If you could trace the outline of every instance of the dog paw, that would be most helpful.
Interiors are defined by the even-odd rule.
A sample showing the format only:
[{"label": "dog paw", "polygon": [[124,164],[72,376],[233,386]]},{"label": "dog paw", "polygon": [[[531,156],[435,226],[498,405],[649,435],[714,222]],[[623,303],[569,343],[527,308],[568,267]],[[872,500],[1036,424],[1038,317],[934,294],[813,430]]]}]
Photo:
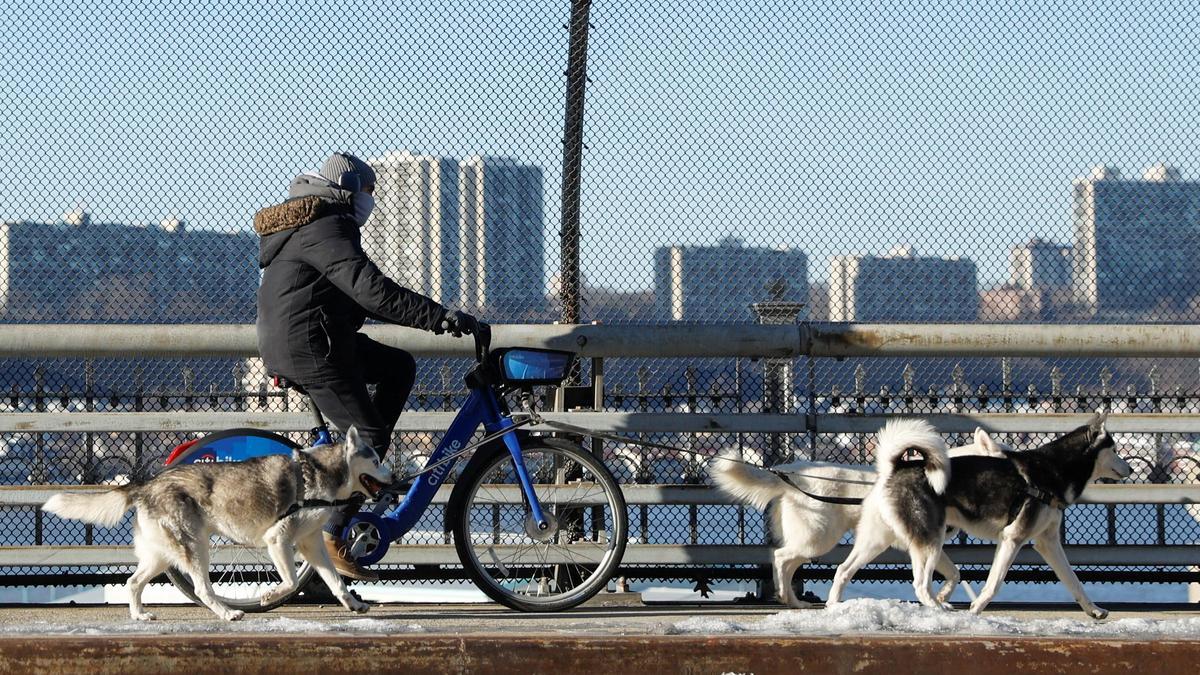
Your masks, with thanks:
[{"label": "dog paw", "polygon": [[290,589],[276,588],[263,594],[260,599],[260,606],[267,606],[276,602],[287,594]]},{"label": "dog paw", "polygon": [[355,598],[351,597],[346,604],[346,608],[355,613],[360,614],[367,613],[370,608],[369,604]]},{"label": "dog paw", "polygon": [[223,614],[221,618],[226,621],[236,621],[241,620],[244,616],[244,612],[240,610],[230,610]]},{"label": "dog paw", "polygon": [[948,611],[953,611],[955,608],[950,602],[939,599],[938,603],[941,609]]},{"label": "dog paw", "polygon": [[132,618],[137,621],[154,621],[157,617],[153,613],[147,612],[140,612],[142,613],[133,614]]},{"label": "dog paw", "polygon": [[1108,610],[1098,607],[1094,607],[1087,611],[1088,615],[1097,620],[1102,620],[1106,618],[1109,614]]}]

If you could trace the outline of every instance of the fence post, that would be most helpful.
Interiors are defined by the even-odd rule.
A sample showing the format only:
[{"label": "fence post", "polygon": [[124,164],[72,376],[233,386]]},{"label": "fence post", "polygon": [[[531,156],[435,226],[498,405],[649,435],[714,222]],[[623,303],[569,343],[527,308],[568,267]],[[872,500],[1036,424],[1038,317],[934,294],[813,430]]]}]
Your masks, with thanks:
[{"label": "fence post", "polygon": [[564,122],[560,244],[560,284],[562,304],[561,321],[565,324],[578,324],[581,318],[580,285],[580,191],[583,144],[583,121],[586,86],[587,46],[591,0],[573,0],[569,28],[569,43]]},{"label": "fence post", "polygon": [[[794,407],[794,379],[793,358],[764,358],[763,363],[763,412],[781,414],[791,412]],[[786,282],[778,281],[768,289],[772,299],[764,302],[752,303],[751,308],[760,324],[775,325],[795,324],[802,316],[805,304],[782,300],[786,290]],[[764,466],[774,466],[789,459],[790,443],[786,434],[774,433],[767,437],[768,446],[763,458]],[[760,599],[767,600],[777,595],[770,566],[765,566],[765,580],[760,581],[757,594]],[[797,590],[797,595],[804,595],[802,579]],[[764,528],[769,528],[769,524],[764,521]]]},{"label": "fence post", "polygon": [[[790,413],[794,408],[794,371],[792,358],[764,358],[763,363],[764,391],[763,412],[781,414]],[[805,304],[776,299],[763,302],[753,303],[751,307],[759,323],[767,325],[783,325],[794,324],[801,318]],[[773,466],[789,459],[787,450],[790,446],[786,434],[770,434],[768,438],[768,450],[763,459],[764,465]],[[774,288],[772,295],[781,298],[784,291]]]}]

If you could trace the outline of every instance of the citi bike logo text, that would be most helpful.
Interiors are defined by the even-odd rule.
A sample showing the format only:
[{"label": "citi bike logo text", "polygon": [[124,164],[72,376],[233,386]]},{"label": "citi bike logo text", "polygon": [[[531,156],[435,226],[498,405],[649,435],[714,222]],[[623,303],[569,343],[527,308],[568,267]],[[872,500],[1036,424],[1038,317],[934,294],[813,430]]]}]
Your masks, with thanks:
[{"label": "citi bike logo text", "polygon": [[[442,464],[430,472],[429,485],[438,485],[442,482],[449,470],[453,462],[447,462]],[[453,440],[448,447],[448,455],[460,450],[462,446],[461,442],[457,440]]]}]

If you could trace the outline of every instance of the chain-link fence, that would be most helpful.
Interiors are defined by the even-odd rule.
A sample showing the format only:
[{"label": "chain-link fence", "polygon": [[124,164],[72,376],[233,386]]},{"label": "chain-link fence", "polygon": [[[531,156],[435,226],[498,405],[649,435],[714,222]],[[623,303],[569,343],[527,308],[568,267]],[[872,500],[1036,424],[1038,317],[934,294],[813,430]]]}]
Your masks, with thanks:
[{"label": "chain-link fence", "polygon": [[[286,200],[289,181],[342,149],[367,159],[377,172],[376,209],[362,230],[362,248],[389,277],[444,304],[497,322],[730,323],[817,320],[873,322],[1173,323],[1200,317],[1200,157],[1200,111],[1194,99],[1196,9],[1159,3],[775,3],[749,0],[676,4],[605,0],[339,2],[33,2],[0,8],[7,69],[1,82],[0,321],[7,323],[247,323],[255,320],[259,243],[250,226],[256,210]],[[606,363],[604,404],[608,410],[702,412],[874,412],[1135,410],[1193,412],[1200,403],[1195,361],[1186,359],[866,359],[788,361],[616,358]],[[1,360],[0,408],[8,411],[277,410],[301,404],[268,387],[261,362],[227,359],[131,360]],[[0,480],[7,484],[88,483],[152,474],[182,434],[13,434],[0,438]],[[653,506],[631,521],[646,542],[761,542],[761,516],[730,507]],[[737,443],[757,459],[869,460],[869,438],[859,435],[648,435],[707,451]],[[1200,455],[1190,435],[1140,434],[1120,438],[1140,481],[1195,482]],[[1186,543],[1197,539],[1194,513],[1172,506],[1121,509],[1119,542]],[[623,482],[705,482],[702,464],[687,456],[653,455],[605,445],[605,457]],[[422,361],[409,409],[453,410],[462,399],[460,360]],[[125,542],[126,533],[80,533],[21,508],[6,514],[12,543]],[[1110,519],[1097,507],[1072,515],[1071,541],[1105,540]],[[434,448],[433,434],[397,434],[392,461],[416,464]],[[1042,438],[1024,434],[1003,439],[1025,448]]]}]

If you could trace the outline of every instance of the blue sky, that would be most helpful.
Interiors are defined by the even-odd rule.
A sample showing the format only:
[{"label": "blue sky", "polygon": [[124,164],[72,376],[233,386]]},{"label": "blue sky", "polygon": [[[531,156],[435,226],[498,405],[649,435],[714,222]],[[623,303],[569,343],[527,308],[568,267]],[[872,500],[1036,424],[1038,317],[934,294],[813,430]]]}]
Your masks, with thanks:
[{"label": "blue sky", "polygon": [[[627,288],[650,287],[652,248],[669,242],[707,243],[737,233],[749,243],[794,246],[810,253],[810,278],[825,276],[832,253],[885,251],[896,243],[914,244],[920,252],[973,257],[986,284],[1006,276],[1008,247],[1033,235],[1069,240],[1070,181],[1098,162],[1113,164],[1134,175],[1159,160],[1177,165],[1186,178],[1200,178],[1197,8],[1164,2],[863,3],[742,1],[677,3],[594,0],[583,209],[585,275],[594,283]],[[567,0],[443,2],[156,2],[0,3],[0,38],[6,47],[6,75],[0,82],[0,219],[53,219],[82,201],[102,220],[155,220],[174,212],[202,228],[246,228],[254,210],[281,197],[288,178],[340,147],[367,155],[400,148],[458,156],[479,152],[513,156],[546,168],[547,263],[556,264]]]}]

